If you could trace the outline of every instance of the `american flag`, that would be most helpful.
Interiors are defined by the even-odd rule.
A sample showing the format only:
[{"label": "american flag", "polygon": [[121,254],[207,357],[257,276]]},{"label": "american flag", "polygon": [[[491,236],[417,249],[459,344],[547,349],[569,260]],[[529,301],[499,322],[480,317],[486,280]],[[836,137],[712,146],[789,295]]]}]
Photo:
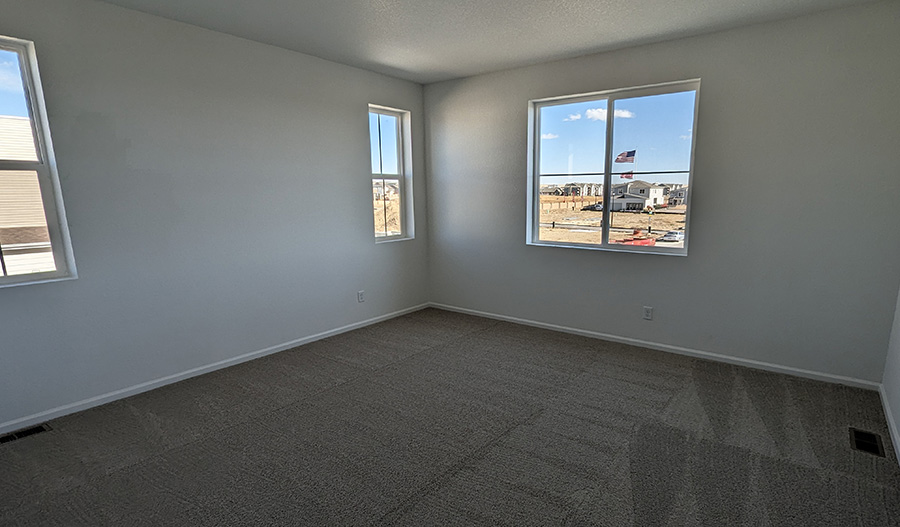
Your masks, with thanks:
[{"label": "american flag", "polygon": [[616,157],[615,162],[620,163],[634,163],[635,160],[636,150],[626,151],[621,153]]},{"label": "american flag", "polygon": [[623,179],[633,179],[633,171],[630,171],[620,174],[620,176]]}]

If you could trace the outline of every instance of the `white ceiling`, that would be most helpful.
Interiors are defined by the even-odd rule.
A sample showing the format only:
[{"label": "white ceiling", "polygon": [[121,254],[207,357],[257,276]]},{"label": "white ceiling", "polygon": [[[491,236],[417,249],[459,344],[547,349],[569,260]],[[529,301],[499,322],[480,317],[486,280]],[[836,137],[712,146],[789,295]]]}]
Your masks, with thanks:
[{"label": "white ceiling", "polygon": [[422,83],[437,81],[691,35],[870,2],[872,0],[104,0],[107,2],[221,32]]}]

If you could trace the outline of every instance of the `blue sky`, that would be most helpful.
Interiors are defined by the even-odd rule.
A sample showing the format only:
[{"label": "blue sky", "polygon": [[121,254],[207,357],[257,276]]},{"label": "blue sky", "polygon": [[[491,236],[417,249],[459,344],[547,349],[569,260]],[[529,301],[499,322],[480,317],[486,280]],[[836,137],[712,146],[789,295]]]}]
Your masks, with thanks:
[{"label": "blue sky", "polygon": [[17,53],[4,50],[0,50],[0,115],[27,117],[28,113],[22,81],[21,72],[19,64],[19,57]]},{"label": "blue sky", "polygon": [[[637,150],[635,164],[613,163],[612,173],[632,170],[640,172],[689,170],[693,125],[695,91],[682,92],[617,100],[613,102],[613,157],[626,150]],[[540,107],[541,156],[540,173],[566,174],[604,171],[605,160],[606,122],[609,113],[607,99]],[[634,176],[635,180],[681,183],[687,183],[687,174],[649,174]],[[603,176],[567,176],[541,178],[542,184],[563,183],[574,181],[603,182]],[[625,181],[614,175],[612,184]]]},{"label": "blue sky", "polygon": [[370,111],[369,116],[370,140],[370,148],[373,174],[399,175],[398,153],[399,154],[397,131],[399,122],[396,116],[381,114]]}]

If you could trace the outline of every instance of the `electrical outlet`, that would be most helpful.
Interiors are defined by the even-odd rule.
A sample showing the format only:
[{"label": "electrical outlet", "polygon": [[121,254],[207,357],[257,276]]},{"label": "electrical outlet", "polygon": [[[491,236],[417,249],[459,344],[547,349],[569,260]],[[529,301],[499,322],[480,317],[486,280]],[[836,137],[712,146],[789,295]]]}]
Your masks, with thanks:
[{"label": "electrical outlet", "polygon": [[645,320],[652,320],[653,318],[653,308],[650,306],[643,306],[643,310],[642,317]]},{"label": "electrical outlet", "polygon": [[358,302],[361,303],[365,301],[364,294],[365,296],[365,292],[364,290],[360,290],[359,292],[358,290],[357,296]]}]

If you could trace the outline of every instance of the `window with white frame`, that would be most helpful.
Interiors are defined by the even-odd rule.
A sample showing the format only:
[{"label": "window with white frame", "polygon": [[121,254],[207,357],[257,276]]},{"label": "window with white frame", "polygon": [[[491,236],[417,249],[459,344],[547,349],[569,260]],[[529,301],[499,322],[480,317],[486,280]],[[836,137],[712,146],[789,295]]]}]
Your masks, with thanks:
[{"label": "window with white frame", "polygon": [[410,121],[409,112],[380,106],[369,105],[369,118],[374,224],[374,233],[377,240],[403,239],[413,237],[412,212],[411,169],[409,130]]},{"label": "window with white frame", "polygon": [[52,147],[33,43],[28,41],[0,36],[0,287],[71,278],[76,276]]},{"label": "window with white frame", "polygon": [[692,80],[529,101],[529,203],[527,244],[678,255],[687,255],[691,181],[700,80]]}]

